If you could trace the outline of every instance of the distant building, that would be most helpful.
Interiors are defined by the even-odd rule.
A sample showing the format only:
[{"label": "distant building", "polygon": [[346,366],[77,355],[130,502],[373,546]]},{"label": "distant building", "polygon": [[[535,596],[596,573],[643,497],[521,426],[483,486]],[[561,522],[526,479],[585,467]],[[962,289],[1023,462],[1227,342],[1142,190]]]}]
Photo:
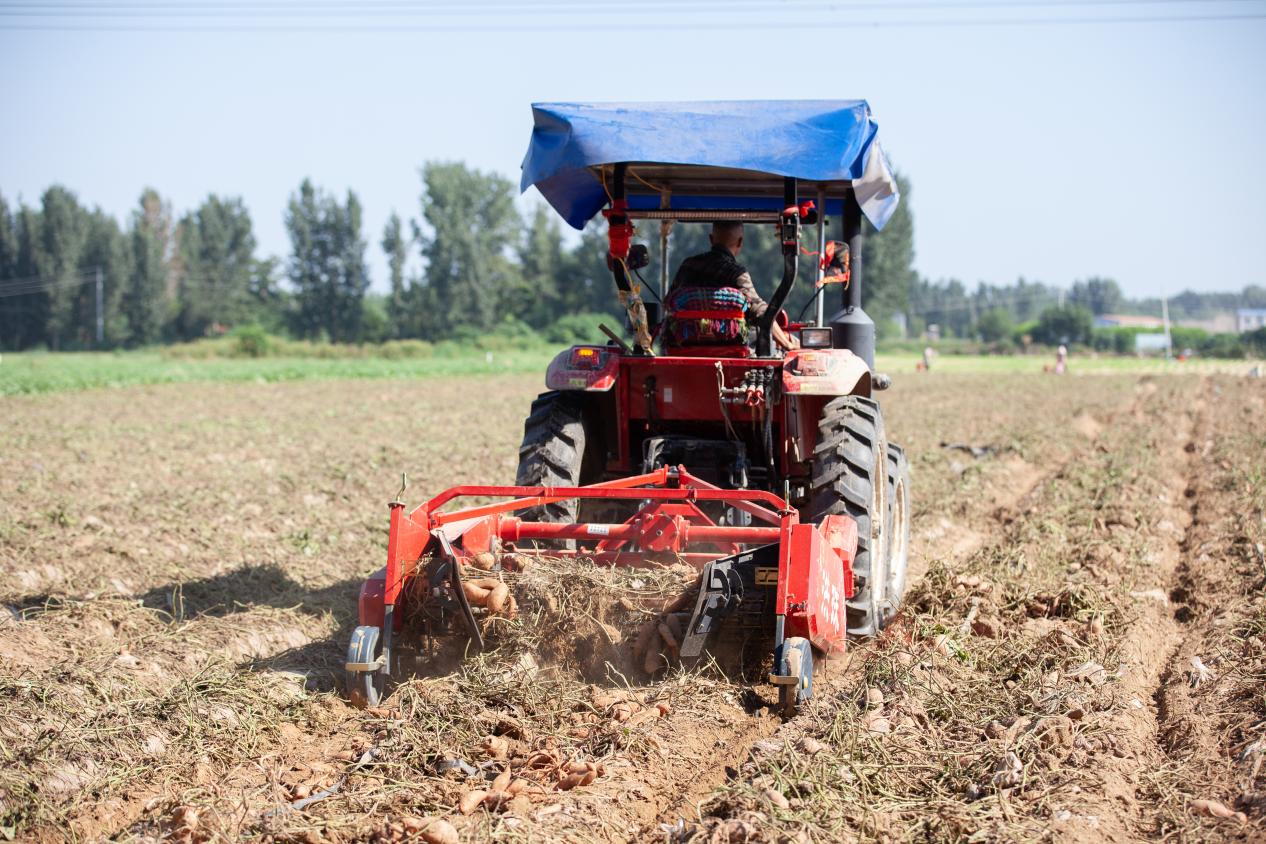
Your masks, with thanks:
[{"label": "distant building", "polygon": [[1255,330],[1256,328],[1266,327],[1266,308],[1242,308],[1236,310],[1236,332],[1241,333]]},{"label": "distant building", "polygon": [[1094,327],[1101,328],[1163,328],[1163,321],[1158,317],[1118,314],[1101,314],[1094,318]]},{"label": "distant building", "polygon": [[1186,328],[1196,328],[1201,329],[1211,334],[1226,334],[1237,333],[1237,322],[1235,314],[1228,312],[1221,312],[1208,319],[1187,319],[1177,320],[1174,324]]}]

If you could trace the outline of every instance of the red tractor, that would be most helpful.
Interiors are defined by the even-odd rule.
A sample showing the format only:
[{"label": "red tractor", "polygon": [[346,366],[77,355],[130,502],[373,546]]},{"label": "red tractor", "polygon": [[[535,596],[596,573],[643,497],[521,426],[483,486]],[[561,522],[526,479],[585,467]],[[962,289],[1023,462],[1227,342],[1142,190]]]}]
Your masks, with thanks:
[{"label": "red tractor", "polygon": [[[719,631],[734,626],[769,637],[782,709],[790,713],[811,694],[813,653],[843,650],[848,637],[875,635],[897,611],[904,591],[909,539],[908,468],[901,448],[889,442],[877,394],[890,381],[873,370],[874,326],[861,307],[862,216],[882,227],[899,198],[865,101],[635,105],[539,105],[523,175],[576,228],[601,211],[608,221],[608,264],[628,321],[628,339],[604,326],[610,343],[574,346],[554,358],[525,424],[515,487],[458,487],[409,512],[393,503],[388,565],[361,592],[361,621],[348,654],[349,679],[367,700],[376,700],[389,671],[394,609],[424,555],[442,560],[430,573],[433,595],[465,633],[481,645],[475,613],[463,594],[463,575],[474,555],[527,547],[619,565],[649,565],[680,559],[701,568],[700,590],[680,645],[682,662],[699,658]],[[746,321],[740,301],[723,288],[694,299],[669,296],[669,231],[672,225],[722,221],[776,227],[784,271],[761,319]],[[660,308],[643,302],[637,272],[647,248],[635,243],[637,221],[654,221],[660,235]],[[829,257],[810,263],[819,294],[813,323],[791,322],[781,312],[807,253]],[[455,497],[498,496],[508,500],[458,511],[443,509]],[[834,282],[843,288],[842,308],[827,321],[823,293]],[[776,319],[799,347],[781,351],[772,341]],[[843,220],[843,242],[826,241],[826,216]],[[816,230],[816,251],[806,248],[806,231]],[[718,330],[750,321],[749,332]]]}]

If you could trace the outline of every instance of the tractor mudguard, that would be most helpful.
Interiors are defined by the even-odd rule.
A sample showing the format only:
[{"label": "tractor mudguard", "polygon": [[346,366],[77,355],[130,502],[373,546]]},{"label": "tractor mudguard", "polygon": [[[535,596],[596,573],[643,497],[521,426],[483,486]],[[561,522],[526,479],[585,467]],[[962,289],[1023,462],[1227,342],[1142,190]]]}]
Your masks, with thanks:
[{"label": "tractor mudguard", "polygon": [[789,539],[781,553],[776,612],[785,616],[786,635],[805,637],[817,648],[828,653],[841,651],[846,647],[847,636],[845,602],[856,593],[852,566],[856,556],[857,540],[857,524],[849,517],[827,515],[819,525],[798,524],[790,528]]},{"label": "tractor mudguard", "polygon": [[575,391],[608,392],[614,387],[618,374],[620,358],[618,350],[605,346],[574,346],[560,353],[551,361],[546,374],[546,384],[548,389],[560,391]]},{"label": "tractor mudguard", "polygon": [[857,394],[869,397],[871,391],[871,372],[865,361],[848,349],[796,349],[788,352],[782,366],[783,391],[787,394],[838,396]]},{"label": "tractor mudguard", "polygon": [[375,572],[362,583],[358,601],[358,616],[360,626],[381,627],[384,621],[386,582],[386,568],[384,567]]}]

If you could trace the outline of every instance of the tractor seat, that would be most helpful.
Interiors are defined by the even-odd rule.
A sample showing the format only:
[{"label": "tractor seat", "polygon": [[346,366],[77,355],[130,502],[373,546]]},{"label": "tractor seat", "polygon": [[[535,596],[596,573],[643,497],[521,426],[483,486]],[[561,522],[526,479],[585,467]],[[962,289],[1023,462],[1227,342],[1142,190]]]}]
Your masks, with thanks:
[{"label": "tractor seat", "polygon": [[747,306],[746,298],[738,289],[727,287],[682,287],[669,294],[665,302],[666,319],[665,344],[668,349],[684,350],[696,347],[723,347],[744,346],[747,333],[745,314]]}]

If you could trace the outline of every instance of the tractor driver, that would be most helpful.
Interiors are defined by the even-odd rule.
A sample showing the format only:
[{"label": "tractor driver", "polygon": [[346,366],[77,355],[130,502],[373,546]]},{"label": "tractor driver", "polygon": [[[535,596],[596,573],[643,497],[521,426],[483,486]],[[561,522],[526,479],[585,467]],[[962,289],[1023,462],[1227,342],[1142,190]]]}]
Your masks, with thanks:
[{"label": "tractor driver", "polygon": [[[713,224],[709,238],[712,247],[710,251],[686,258],[681,264],[669,289],[669,294],[683,287],[733,288],[739,290],[748,302],[746,317],[749,322],[755,322],[766,312],[768,305],[757,292],[752,279],[746,268],[736,260],[743,243],[743,223],[719,221]],[[799,342],[787,332],[775,321],[772,326],[772,338],[784,351],[798,348]]]}]

